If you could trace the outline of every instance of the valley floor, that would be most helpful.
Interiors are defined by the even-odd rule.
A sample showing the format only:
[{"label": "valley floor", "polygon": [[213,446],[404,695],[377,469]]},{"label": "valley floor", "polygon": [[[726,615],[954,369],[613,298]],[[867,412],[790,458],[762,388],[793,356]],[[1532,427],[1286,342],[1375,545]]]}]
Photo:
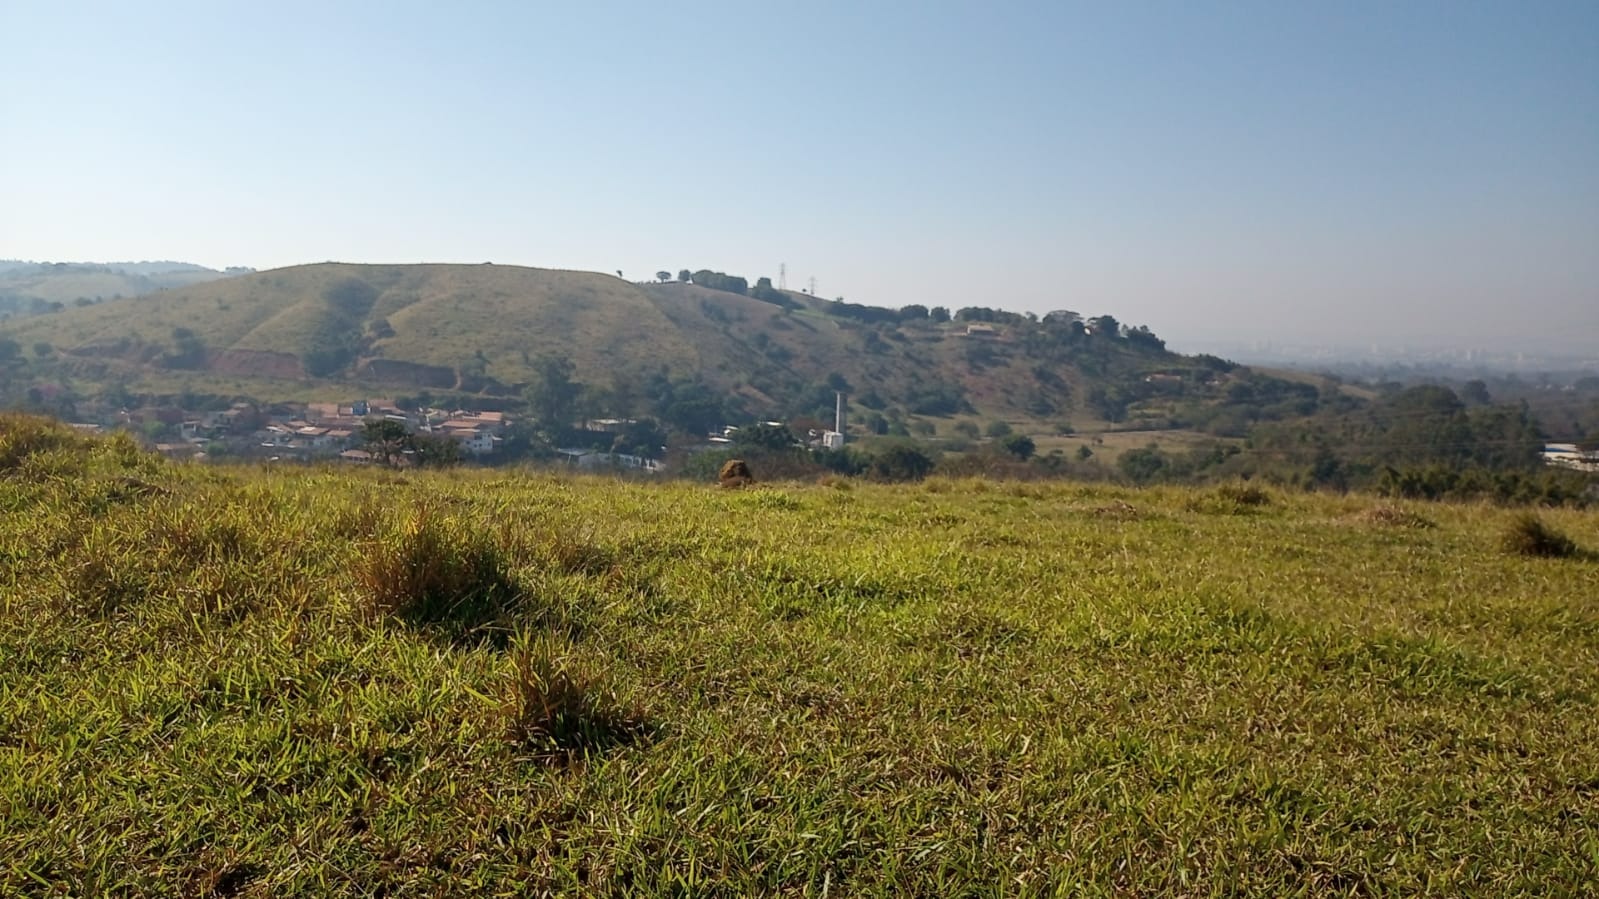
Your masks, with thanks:
[{"label": "valley floor", "polygon": [[[8,452],[0,443],[0,894],[283,895],[791,894],[808,895],[1259,894],[1581,895],[1599,879],[1599,566],[1591,554],[1542,559],[1505,553],[1498,540],[1516,513],[1477,505],[1388,505],[1369,497],[935,480],[912,486],[778,484],[743,490],[480,471],[433,474],[170,466],[117,441]],[[1599,548],[1599,514],[1551,509],[1542,518],[1590,550]]]}]

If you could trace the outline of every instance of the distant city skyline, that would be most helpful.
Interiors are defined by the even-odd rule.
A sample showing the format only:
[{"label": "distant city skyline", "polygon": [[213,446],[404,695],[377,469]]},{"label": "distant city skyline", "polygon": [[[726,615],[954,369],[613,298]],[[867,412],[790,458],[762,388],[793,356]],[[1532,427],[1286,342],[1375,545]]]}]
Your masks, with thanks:
[{"label": "distant city skyline", "polygon": [[258,6],[68,3],[0,7],[0,29],[13,36],[0,73],[15,89],[0,94],[0,257],[59,261],[170,260],[264,268],[323,261],[503,263],[623,273],[632,280],[687,267],[774,278],[786,262],[789,285],[875,305],[989,306],[1042,313],[1062,307],[1148,326],[1180,348],[1224,340],[1579,350],[1599,343],[1599,4],[1585,2],[1338,4],[931,4],[913,11],[827,1],[790,10],[718,4],[471,5],[286,3]]}]

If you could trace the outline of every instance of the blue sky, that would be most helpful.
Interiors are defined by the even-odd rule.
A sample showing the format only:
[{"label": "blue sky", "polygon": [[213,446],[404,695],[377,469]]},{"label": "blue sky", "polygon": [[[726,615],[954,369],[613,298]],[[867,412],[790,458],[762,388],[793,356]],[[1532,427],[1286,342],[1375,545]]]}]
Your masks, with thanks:
[{"label": "blue sky", "polygon": [[16,0],[0,5],[0,257],[56,260],[171,259],[262,268],[325,260],[493,262],[623,272],[631,279],[685,267],[774,276],[786,261],[791,287],[816,277],[819,294],[884,305],[986,305],[1041,312],[1062,307],[1149,325],[1177,345],[1217,339],[1599,346],[1599,3],[802,3],[83,3]]}]

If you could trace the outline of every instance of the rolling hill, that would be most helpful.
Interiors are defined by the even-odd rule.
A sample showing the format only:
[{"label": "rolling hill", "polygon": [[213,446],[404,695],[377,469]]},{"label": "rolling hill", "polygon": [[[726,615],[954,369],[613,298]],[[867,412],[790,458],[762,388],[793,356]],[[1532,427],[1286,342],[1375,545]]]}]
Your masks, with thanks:
[{"label": "rolling hill", "polygon": [[54,305],[83,305],[144,295],[166,289],[213,281],[249,271],[245,269],[215,270],[190,263],[173,262],[54,263],[0,260],[0,316],[23,316],[51,311]]},{"label": "rolling hill", "polygon": [[542,360],[569,358],[577,381],[619,390],[655,375],[701,382],[750,414],[810,413],[831,403],[831,390],[840,386],[876,409],[893,408],[906,415],[972,414],[1046,421],[1098,416],[1097,398],[1109,388],[1131,396],[1150,393],[1148,376],[1158,372],[1192,395],[1215,388],[1215,373],[1196,360],[1166,352],[1156,340],[1108,339],[998,310],[975,310],[993,324],[934,320],[925,315],[828,302],[798,293],[770,293],[766,299],[684,283],[635,284],[604,274],[493,265],[365,265],[326,263],[266,271],[5,323],[0,335],[22,347],[48,346],[55,373],[78,383],[117,383],[135,390],[245,393],[264,399],[326,394],[450,391],[490,397],[516,397],[535,377]]}]

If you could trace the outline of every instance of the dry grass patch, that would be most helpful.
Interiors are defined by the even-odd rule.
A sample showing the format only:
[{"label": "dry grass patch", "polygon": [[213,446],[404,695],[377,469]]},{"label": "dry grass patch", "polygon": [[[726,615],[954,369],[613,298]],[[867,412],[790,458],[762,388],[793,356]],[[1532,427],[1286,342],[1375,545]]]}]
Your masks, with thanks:
[{"label": "dry grass patch", "polygon": [[1373,507],[1357,514],[1352,518],[1360,523],[1378,527],[1420,529],[1431,529],[1436,527],[1436,523],[1427,517],[1395,505],[1385,504]]},{"label": "dry grass patch", "polygon": [[1272,494],[1267,490],[1251,484],[1239,483],[1221,485],[1213,490],[1193,496],[1185,503],[1187,510],[1207,514],[1230,515],[1252,514],[1273,504]]},{"label": "dry grass patch", "polygon": [[1097,506],[1090,508],[1091,513],[1097,517],[1123,521],[1134,520],[1140,517],[1137,508],[1130,503],[1122,500],[1117,500],[1110,503]]}]

